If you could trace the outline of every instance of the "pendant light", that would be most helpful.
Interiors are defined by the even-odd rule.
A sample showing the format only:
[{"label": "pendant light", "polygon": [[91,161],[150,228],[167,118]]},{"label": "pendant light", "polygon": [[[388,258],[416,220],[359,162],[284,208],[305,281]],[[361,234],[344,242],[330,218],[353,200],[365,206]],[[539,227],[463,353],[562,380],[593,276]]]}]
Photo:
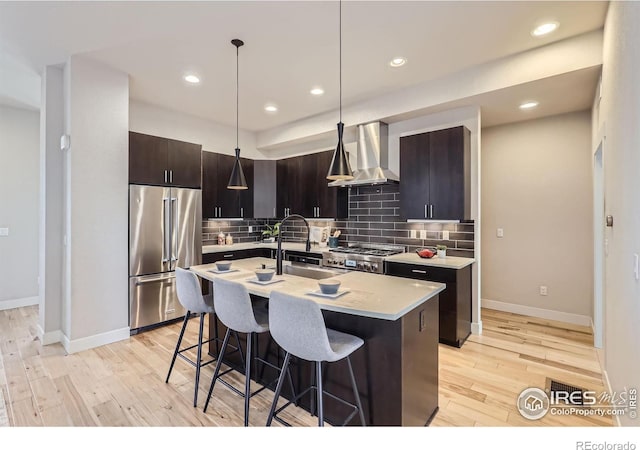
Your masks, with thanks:
[{"label": "pendant light", "polygon": [[230,42],[236,47],[236,128],[236,138],[235,161],[227,187],[228,189],[237,190],[243,190],[248,189],[248,187],[242,168],[240,161],[240,150],[238,142],[239,130],[239,96],[238,92],[239,78],[239,47],[245,44],[243,41],[238,39],[234,39]]},{"label": "pendant light", "polygon": [[350,166],[348,156],[344,149],[343,138],[344,125],[342,121],[342,3],[340,0],[339,5],[339,95],[340,99],[339,110],[340,120],[337,125],[338,137],[338,141],[327,176],[327,180],[350,180],[354,178]]}]

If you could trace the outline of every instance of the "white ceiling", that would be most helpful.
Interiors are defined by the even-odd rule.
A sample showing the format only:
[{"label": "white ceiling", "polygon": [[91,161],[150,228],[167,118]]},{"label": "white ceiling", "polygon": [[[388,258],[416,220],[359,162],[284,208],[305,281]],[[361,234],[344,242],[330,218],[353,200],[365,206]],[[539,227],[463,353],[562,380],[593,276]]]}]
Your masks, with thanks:
[{"label": "white ceiling", "polygon": [[[220,2],[0,2],[0,50],[19,56],[24,63],[39,70],[45,65],[61,63],[71,54],[84,53],[130,75],[131,98],[235,126],[235,48],[229,43],[232,38],[244,39],[246,45],[240,49],[240,127],[249,130],[263,130],[338,108],[338,3],[334,1],[308,2],[235,1]],[[469,67],[601,28],[606,14],[607,2],[454,2],[344,1],[343,7],[343,104],[348,105],[461,71]],[[563,88],[567,101],[556,95],[548,96],[563,108],[588,108],[597,77],[593,72],[576,76],[575,83],[565,78]],[[508,118],[504,108],[523,96],[522,85],[519,92],[498,92],[495,97],[483,99],[483,122],[496,123]],[[544,38],[533,38],[529,32],[539,21],[557,20],[561,25],[556,32]],[[186,71],[195,71],[203,79],[199,86],[190,86],[181,80]],[[389,68],[388,61],[397,54],[408,58],[407,66],[397,69]],[[321,97],[312,97],[308,90],[315,85],[321,85],[327,93]],[[262,109],[267,102],[276,103],[280,109],[277,114],[267,114]],[[553,92],[552,79],[547,81],[542,92]],[[580,97],[576,90],[586,86],[590,92]]]}]

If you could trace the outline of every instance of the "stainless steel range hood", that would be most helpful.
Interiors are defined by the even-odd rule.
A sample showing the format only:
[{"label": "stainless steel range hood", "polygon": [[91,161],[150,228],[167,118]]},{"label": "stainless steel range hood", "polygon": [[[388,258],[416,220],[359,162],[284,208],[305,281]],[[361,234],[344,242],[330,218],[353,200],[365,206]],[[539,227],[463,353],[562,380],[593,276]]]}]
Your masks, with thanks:
[{"label": "stainless steel range hood", "polygon": [[354,170],[354,179],[347,181],[335,181],[328,184],[330,186],[335,186],[339,187],[344,186],[367,185],[391,183],[398,183],[399,177],[388,169],[388,164],[389,160],[388,139],[388,124],[379,121],[365,124],[361,124],[357,126],[356,170]]}]

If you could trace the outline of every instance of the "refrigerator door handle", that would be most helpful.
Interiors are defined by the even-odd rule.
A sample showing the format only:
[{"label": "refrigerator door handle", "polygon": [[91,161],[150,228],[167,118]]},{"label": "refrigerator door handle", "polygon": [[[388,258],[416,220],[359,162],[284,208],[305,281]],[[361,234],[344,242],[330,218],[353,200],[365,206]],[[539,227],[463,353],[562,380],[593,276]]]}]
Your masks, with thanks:
[{"label": "refrigerator door handle", "polygon": [[176,276],[170,275],[152,275],[154,276],[142,277],[138,277],[135,281],[136,286],[145,284],[150,283],[158,282],[162,281],[170,284],[174,282]]},{"label": "refrigerator door handle", "polygon": [[179,232],[178,217],[178,203],[177,198],[171,198],[171,221],[172,225],[171,232],[171,266],[171,270],[175,269],[174,263],[178,260],[177,256],[178,254],[178,250],[177,245]]},{"label": "refrigerator door handle", "polygon": [[164,226],[163,235],[162,260],[163,264],[169,261],[169,249],[170,227],[170,222],[169,211],[168,206],[169,198],[163,198],[163,228]]}]

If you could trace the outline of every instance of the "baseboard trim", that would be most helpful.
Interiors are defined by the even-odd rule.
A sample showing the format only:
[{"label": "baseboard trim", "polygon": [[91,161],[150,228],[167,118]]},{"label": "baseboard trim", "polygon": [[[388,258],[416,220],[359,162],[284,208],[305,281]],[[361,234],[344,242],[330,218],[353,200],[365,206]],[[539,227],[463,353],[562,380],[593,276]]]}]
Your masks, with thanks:
[{"label": "baseboard trim", "polygon": [[63,335],[61,330],[56,330],[45,333],[39,323],[37,329],[38,336],[43,346],[44,345],[48,345],[60,342],[62,341],[62,337]]},{"label": "baseboard trim", "polygon": [[477,335],[481,335],[482,333],[482,321],[478,321],[480,322],[472,322],[471,325],[471,330],[472,334]]},{"label": "baseboard trim", "polygon": [[539,308],[523,305],[502,302],[483,298],[481,301],[481,306],[490,309],[518,314],[545,319],[559,321],[588,327],[592,325],[591,317],[577,314]]},{"label": "baseboard trim", "polygon": [[73,340],[70,340],[65,334],[61,333],[61,342],[68,354],[76,353],[82,351],[119,341],[125,340],[130,338],[130,328],[128,327],[123,328],[95,335]]},{"label": "baseboard trim", "polygon": [[[602,365],[601,364],[601,368],[603,376],[606,389],[608,393],[610,393],[614,392],[611,385],[607,371],[606,371]],[[620,427],[622,426],[620,419],[620,417],[616,415],[613,416],[615,426]]]},{"label": "baseboard trim", "polygon": [[13,309],[21,307],[31,306],[39,304],[39,296],[34,296],[32,297],[27,297],[23,298],[6,300],[0,301],[0,310],[4,310]]}]

